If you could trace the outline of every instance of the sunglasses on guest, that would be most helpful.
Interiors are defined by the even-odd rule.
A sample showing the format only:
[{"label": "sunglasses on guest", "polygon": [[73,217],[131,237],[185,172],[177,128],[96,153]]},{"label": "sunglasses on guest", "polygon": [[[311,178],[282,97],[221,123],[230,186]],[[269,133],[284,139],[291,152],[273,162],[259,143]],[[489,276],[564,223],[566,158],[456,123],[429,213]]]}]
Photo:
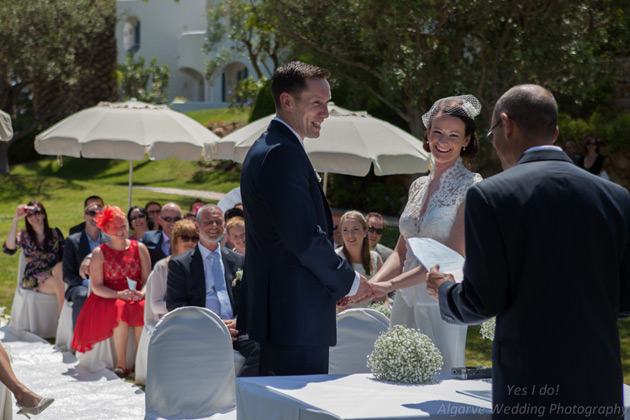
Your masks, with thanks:
[{"label": "sunglasses on guest", "polygon": [[197,235],[192,236],[186,235],[181,235],[183,236],[179,236],[179,239],[184,242],[198,242],[199,240],[199,236]]},{"label": "sunglasses on guest", "polygon": [[132,222],[138,219],[145,219],[146,217],[146,215],[141,213],[140,214],[133,216],[130,219]]},{"label": "sunglasses on guest", "polygon": [[161,217],[161,219],[168,223],[175,222],[182,220],[182,217],[177,216],[175,217]]},{"label": "sunglasses on guest", "polygon": [[85,214],[91,216],[89,217],[94,217],[102,212],[99,210],[89,210],[85,212]]},{"label": "sunglasses on guest", "polygon": [[375,233],[381,235],[383,234],[385,229],[383,228],[376,228],[372,226],[368,226],[368,232],[373,233]]}]

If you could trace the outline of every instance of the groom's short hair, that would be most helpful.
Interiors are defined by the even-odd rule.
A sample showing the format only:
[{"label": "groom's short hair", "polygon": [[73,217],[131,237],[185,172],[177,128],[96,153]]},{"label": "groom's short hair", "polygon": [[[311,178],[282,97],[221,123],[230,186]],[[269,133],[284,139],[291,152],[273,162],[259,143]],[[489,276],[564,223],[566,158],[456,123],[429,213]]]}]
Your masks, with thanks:
[{"label": "groom's short hair", "polygon": [[526,136],[548,140],[553,139],[558,121],[558,111],[557,104],[553,95],[550,91],[541,86],[529,84],[531,85],[520,85],[512,87],[500,97],[495,106],[494,114],[498,122],[501,113],[505,113],[510,118],[514,120],[516,124]]},{"label": "groom's short hair", "polygon": [[331,76],[329,71],[320,67],[298,61],[294,61],[285,64],[277,68],[272,76],[271,87],[271,91],[276,110],[282,109],[280,101],[280,95],[284,92],[291,94],[294,98],[299,98],[300,94],[306,89],[306,79],[310,78],[319,79],[327,79]]}]

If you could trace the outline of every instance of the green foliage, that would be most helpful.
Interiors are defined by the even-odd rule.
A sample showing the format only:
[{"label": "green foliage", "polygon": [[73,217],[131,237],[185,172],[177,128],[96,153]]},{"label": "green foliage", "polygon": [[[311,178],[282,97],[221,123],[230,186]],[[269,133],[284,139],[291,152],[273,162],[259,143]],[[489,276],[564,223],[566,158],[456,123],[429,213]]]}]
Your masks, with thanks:
[{"label": "green foliage", "polygon": [[228,108],[219,108],[186,112],[187,115],[204,126],[209,126],[215,121],[219,120],[225,123],[240,123],[247,122],[251,109],[247,107],[232,107]]},{"label": "green foliage", "polygon": [[271,114],[275,113],[275,107],[274,103],[273,98],[270,91],[270,80],[267,80],[261,88],[260,88],[252,109],[248,122],[252,122]]},{"label": "green foliage", "polygon": [[208,9],[208,17],[207,42],[204,46],[204,50],[212,58],[207,62],[206,73],[207,79],[212,82],[224,66],[232,62],[248,59],[259,79],[266,75],[271,75],[279,62],[279,50],[282,43],[280,34],[259,18],[248,0],[217,0]]},{"label": "green foliage", "polygon": [[388,215],[398,215],[403,207],[407,192],[403,186],[399,183],[386,184],[386,177],[375,177],[372,172],[367,177],[363,178],[335,174],[333,182],[329,189],[329,194],[331,205],[335,207],[355,209],[359,209],[366,212],[373,211]]},{"label": "green foliage", "polygon": [[237,108],[242,108],[251,105],[256,99],[260,91],[266,84],[268,78],[264,76],[257,80],[252,76],[250,76],[237,83],[235,92],[229,99],[230,107]]},{"label": "green foliage", "polygon": [[569,141],[573,142],[579,147],[583,145],[584,139],[588,136],[594,136],[600,138],[605,144],[609,152],[613,153],[630,150],[630,121],[630,113],[598,112],[594,112],[591,116],[585,119],[579,118],[572,119],[568,114],[560,114],[559,123],[559,144],[561,145]]},{"label": "green foliage", "polygon": [[135,61],[133,54],[129,54],[126,58],[125,64],[119,65],[118,69],[121,74],[120,91],[121,97],[125,100],[129,100],[135,98],[140,101],[155,104],[159,104],[166,103],[168,99],[168,89],[170,73],[167,64],[161,66],[157,64],[157,58],[153,57],[148,66],[145,67],[145,59],[139,56]]},{"label": "green foliage", "polygon": [[[550,89],[559,100],[561,108],[576,116],[590,114],[600,105],[610,103],[613,74],[611,63],[613,58],[626,55],[629,38],[628,10],[624,0],[508,0],[504,1],[478,0],[441,2],[430,0],[392,0],[385,2],[378,0],[262,0],[253,4],[259,18],[286,36],[291,58],[299,58],[332,70],[332,86],[349,82],[384,104],[404,122],[412,134],[420,138],[425,130],[420,118],[437,98],[459,94],[473,93],[484,106],[476,124],[480,133],[488,128],[494,103],[511,86],[522,83],[538,83]],[[477,159],[479,170],[486,174],[493,166],[493,153],[486,148]],[[339,105],[348,105],[334,98]]]}]

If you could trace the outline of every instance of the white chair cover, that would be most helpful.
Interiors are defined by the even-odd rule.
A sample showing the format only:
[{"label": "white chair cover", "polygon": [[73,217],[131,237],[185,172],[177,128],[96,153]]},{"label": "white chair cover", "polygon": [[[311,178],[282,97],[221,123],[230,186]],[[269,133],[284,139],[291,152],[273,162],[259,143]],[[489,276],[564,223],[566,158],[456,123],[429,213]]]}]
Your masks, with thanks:
[{"label": "white chair cover", "polygon": [[73,336],[72,306],[73,304],[65,299],[63,304],[57,328],[56,335],[55,344],[63,351],[68,351],[71,347]]},{"label": "white chair cover", "polygon": [[337,345],[330,348],[329,367],[329,374],[371,373],[367,365],[367,356],[374,350],[374,343],[380,334],[389,328],[389,319],[382,313],[372,309],[359,308],[343,311],[337,315]]},{"label": "white chair cover", "polygon": [[201,418],[223,413],[234,418],[236,402],[235,395],[234,360],[231,340],[229,332],[222,320],[209,309],[197,307],[180,307],[166,314],[158,323],[150,340],[149,346],[146,391],[146,411],[145,420],[151,420],[160,418],[179,419]]},{"label": "white chair cover", "polygon": [[[144,317],[144,325],[136,354],[135,367],[135,384],[146,384],[147,367],[148,349],[150,337],[155,329],[155,315],[151,307],[151,300],[146,298],[145,298]],[[150,297],[151,284],[153,276],[150,275],[147,280],[147,284],[145,290],[145,297]]]},{"label": "white chair cover", "polygon": [[[96,343],[90,351],[83,353],[77,351],[75,355],[80,364],[92,372],[97,372],[106,368],[112,370],[116,367],[117,359],[113,336],[100,342]],[[132,327],[130,327],[126,355],[126,369],[132,369],[135,362],[136,348],[135,336]],[[88,296],[92,293],[91,282],[88,287]]]},{"label": "white chair cover", "polygon": [[23,336],[26,332],[30,332],[44,338],[55,338],[59,315],[59,308],[57,299],[55,295],[44,294],[33,290],[23,289],[21,285],[23,275],[26,264],[24,253],[20,251],[17,281],[17,286],[11,310],[11,318],[8,326],[11,333],[19,337]]}]

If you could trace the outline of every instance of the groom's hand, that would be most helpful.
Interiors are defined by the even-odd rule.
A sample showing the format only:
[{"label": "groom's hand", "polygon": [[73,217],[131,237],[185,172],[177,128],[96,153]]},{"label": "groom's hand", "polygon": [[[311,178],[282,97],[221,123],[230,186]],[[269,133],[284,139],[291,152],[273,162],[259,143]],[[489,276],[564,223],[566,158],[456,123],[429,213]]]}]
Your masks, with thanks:
[{"label": "groom's hand", "polygon": [[427,291],[432,298],[438,301],[438,292],[439,288],[444,281],[448,281],[455,282],[454,278],[451,274],[447,274],[439,272],[439,265],[434,265],[426,275],[427,285]]},{"label": "groom's hand", "polygon": [[355,295],[349,298],[351,303],[357,303],[372,297],[373,293],[372,286],[366,278],[362,275],[360,275],[360,283],[357,291]]}]

